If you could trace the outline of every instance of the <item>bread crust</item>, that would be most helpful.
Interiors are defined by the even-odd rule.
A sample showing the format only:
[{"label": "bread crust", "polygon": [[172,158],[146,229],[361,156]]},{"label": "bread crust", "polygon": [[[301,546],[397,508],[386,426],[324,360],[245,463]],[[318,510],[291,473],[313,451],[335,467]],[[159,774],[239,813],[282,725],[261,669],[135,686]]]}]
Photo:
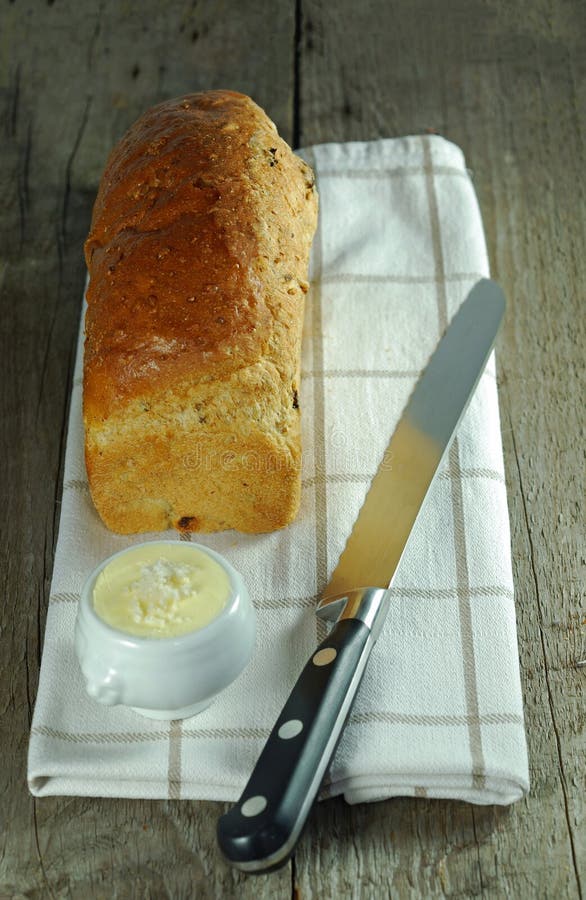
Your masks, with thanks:
[{"label": "bread crust", "polygon": [[298,510],[300,485],[300,415],[298,396],[301,333],[309,251],[317,220],[317,197],[312,170],[290,150],[264,112],[246,96],[231,91],[212,91],[178,98],[150,109],[133,125],[110,156],[98,192],[85,251],[90,274],[84,364],[84,413],[86,462],[92,498],[106,526],[120,533],[157,531],[172,527],[187,531],[210,531],[232,528],[248,532],[269,531],[290,523]]}]

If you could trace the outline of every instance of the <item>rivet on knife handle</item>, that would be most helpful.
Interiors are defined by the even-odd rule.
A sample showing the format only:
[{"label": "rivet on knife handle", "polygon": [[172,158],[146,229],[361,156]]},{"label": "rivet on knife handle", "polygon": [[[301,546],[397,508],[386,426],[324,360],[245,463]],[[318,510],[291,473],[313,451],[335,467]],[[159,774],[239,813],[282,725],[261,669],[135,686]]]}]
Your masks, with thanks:
[{"label": "rivet on knife handle", "polygon": [[[246,872],[263,872],[282,865],[290,856],[301,833],[339,739],[350,710],[378,630],[378,622],[385,620],[387,595],[386,590],[369,588],[354,592],[337,605],[326,604],[324,610],[341,607],[342,615],[328,636],[317,649],[303,670],[271,733],[239,802],[221,818],[218,824],[218,840],[223,853],[234,866]],[[345,608],[358,617],[344,618]]]}]

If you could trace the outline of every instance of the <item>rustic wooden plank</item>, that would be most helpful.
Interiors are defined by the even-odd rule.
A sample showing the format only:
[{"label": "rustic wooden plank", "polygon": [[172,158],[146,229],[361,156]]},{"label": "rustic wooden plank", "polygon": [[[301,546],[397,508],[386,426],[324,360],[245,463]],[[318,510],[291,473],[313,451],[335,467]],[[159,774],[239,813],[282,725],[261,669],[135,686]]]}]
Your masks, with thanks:
[{"label": "rustic wooden plank", "polygon": [[584,546],[580,515],[584,493],[583,469],[584,325],[584,169],[585,49],[583,11],[578,4],[476,2],[441,7],[427,0],[387,4],[373,0],[338,2],[334,8],[315,0],[302,0],[300,124],[301,144],[333,140],[367,139],[436,130],[462,146],[472,169],[485,219],[493,270],[510,297],[506,325],[498,347],[505,456],[510,501],[521,662],[533,785],[530,798],[509,809],[471,807],[466,804],[405,800],[346,809],[341,801],[322,803],[296,856],[296,882],[301,896],[318,895],[329,875],[334,895],[369,897],[472,896],[581,897],[586,881],[584,842],[584,670],[576,669],[575,658],[585,656]]},{"label": "rustic wooden plank", "polygon": [[577,111],[585,109],[584,44],[578,0],[552,10],[547,4],[473,3],[441,12],[431,3],[340,2],[334,6],[303,0],[298,4],[300,113],[294,130],[294,4],[132,2],[81,8],[70,0],[44,6],[20,1],[3,9],[0,27],[0,80],[4,165],[0,179],[0,281],[3,302],[0,392],[5,426],[0,432],[4,473],[0,488],[3,511],[2,571],[4,580],[0,698],[6,763],[1,773],[5,829],[0,856],[0,893],[9,896],[285,896],[291,891],[291,869],[252,881],[232,874],[217,860],[213,833],[219,805],[56,799],[32,803],[24,784],[26,742],[36,682],[51,568],[71,362],[84,270],[80,252],[99,175],[110,146],[145,107],[162,98],[201,87],[230,86],[250,93],[269,110],[288,140],[299,130],[300,142],[385,136],[435,128],[462,145],[475,172],[495,272],[509,294],[510,309],[500,349],[501,399],[513,531],[521,655],[533,776],[533,796],[510,810],[473,808],[464,804],[404,800],[349,809],[339,800],[321,804],[297,855],[292,873],[301,896],[580,896],[584,886],[583,674],[573,666],[576,655],[586,656],[578,565],[585,563],[577,502],[584,496],[576,424],[582,420],[584,328],[579,288],[584,282],[583,168],[584,137]]},{"label": "rustic wooden plank", "polygon": [[3,472],[1,483],[3,602],[0,611],[3,647],[0,657],[0,700],[4,761],[0,774],[3,826],[0,851],[0,897],[288,897],[291,892],[291,869],[252,882],[222,864],[215,844],[215,824],[221,809],[220,804],[52,798],[34,802],[26,790],[26,752],[31,714],[36,690],[59,509],[60,482],[74,345],[85,273],[82,247],[98,182],[110,147],[145,108],[165,98],[194,90],[222,86],[247,92],[265,106],[289,140],[293,125],[294,10],[291,3],[272,4],[269,16],[264,3],[150,2],[83,4],[70,0],[44,4],[23,0],[2,6],[0,25],[0,104],[3,163],[0,172],[0,282],[2,303],[0,391],[3,427],[0,432]]}]

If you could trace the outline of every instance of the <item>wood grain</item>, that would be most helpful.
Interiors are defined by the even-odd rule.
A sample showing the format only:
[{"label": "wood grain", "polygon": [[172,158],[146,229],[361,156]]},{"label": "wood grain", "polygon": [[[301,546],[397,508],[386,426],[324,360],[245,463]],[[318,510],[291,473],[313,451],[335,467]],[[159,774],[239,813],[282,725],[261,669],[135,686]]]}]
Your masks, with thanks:
[{"label": "wood grain", "polygon": [[[435,130],[462,146],[472,171],[486,225],[493,274],[503,285],[509,301],[506,325],[498,347],[505,460],[510,504],[520,650],[532,777],[531,797],[507,810],[428,801],[394,801],[368,809],[345,810],[331,803],[321,807],[296,858],[296,876],[302,896],[317,894],[327,872],[336,872],[338,892],[377,897],[388,890],[400,897],[441,896],[581,897],[586,883],[584,808],[584,673],[574,663],[585,655],[583,503],[584,441],[585,319],[583,298],[585,221],[583,188],[585,83],[584,19],[577,5],[475,3],[439,16],[433,3],[420,2],[338,4],[335,17],[321,2],[303,2],[301,117],[301,142],[366,139]],[[319,857],[314,852],[319,836],[334,832],[337,840],[321,844]],[[337,861],[355,859],[351,869]]]},{"label": "wood grain", "polygon": [[36,690],[59,509],[60,485],[72,361],[85,273],[82,248],[98,183],[109,149],[138,115],[159,100],[201,88],[227,86],[250,93],[268,108],[286,138],[291,140],[293,123],[294,9],[283,4],[278,16],[267,19],[264,4],[250,1],[239,14],[236,4],[194,3],[29,3],[3,4],[0,25],[0,92],[3,162],[0,190],[2,317],[1,391],[3,423],[1,435],[3,474],[1,486],[3,602],[1,612],[3,648],[0,661],[3,748],[10,765],[1,768],[3,846],[0,852],[0,897],[159,897],[290,897],[291,869],[248,882],[220,862],[214,836],[219,804],[54,798],[34,802],[26,789],[26,754],[31,713]]},{"label": "wood grain", "polygon": [[[0,897],[443,897],[582,897],[586,883],[584,807],[584,688],[586,672],[574,664],[586,656],[583,535],[585,350],[584,315],[586,39],[582,2],[474,0],[467,4],[372,0],[327,4],[321,0],[157,2],[87,3],[17,0],[0,8],[0,109],[2,124],[0,183],[1,409],[2,602],[0,667],[2,839],[0,854]],[[191,90],[222,86],[247,91],[268,110],[285,138],[301,144],[437,131],[462,146],[474,176],[486,228],[493,271],[506,290],[510,305],[498,352],[501,410],[511,517],[520,650],[532,776],[532,795],[509,809],[407,799],[350,808],[339,799],[320,804],[290,866],[268,876],[248,880],[230,871],[218,857],[213,834],[220,804],[50,798],[35,802],[27,793],[25,775],[28,732],[36,689],[57,525],[67,408],[84,270],[82,247],[97,185],[108,151],[134,118],[155,101]]]}]

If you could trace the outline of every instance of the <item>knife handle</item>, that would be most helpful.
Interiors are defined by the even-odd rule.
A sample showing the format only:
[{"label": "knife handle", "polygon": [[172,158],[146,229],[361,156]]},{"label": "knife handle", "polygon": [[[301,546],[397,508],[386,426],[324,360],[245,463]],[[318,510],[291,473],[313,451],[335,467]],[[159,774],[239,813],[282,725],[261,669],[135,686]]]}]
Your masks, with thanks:
[{"label": "knife handle", "polygon": [[356,693],[374,641],[370,626],[356,618],[342,618],[315,652],[303,670],[272,731],[238,803],[219,819],[218,839],[221,850],[230,863],[245,872],[263,872],[278,867],[288,860],[299,837],[336,747]]}]

